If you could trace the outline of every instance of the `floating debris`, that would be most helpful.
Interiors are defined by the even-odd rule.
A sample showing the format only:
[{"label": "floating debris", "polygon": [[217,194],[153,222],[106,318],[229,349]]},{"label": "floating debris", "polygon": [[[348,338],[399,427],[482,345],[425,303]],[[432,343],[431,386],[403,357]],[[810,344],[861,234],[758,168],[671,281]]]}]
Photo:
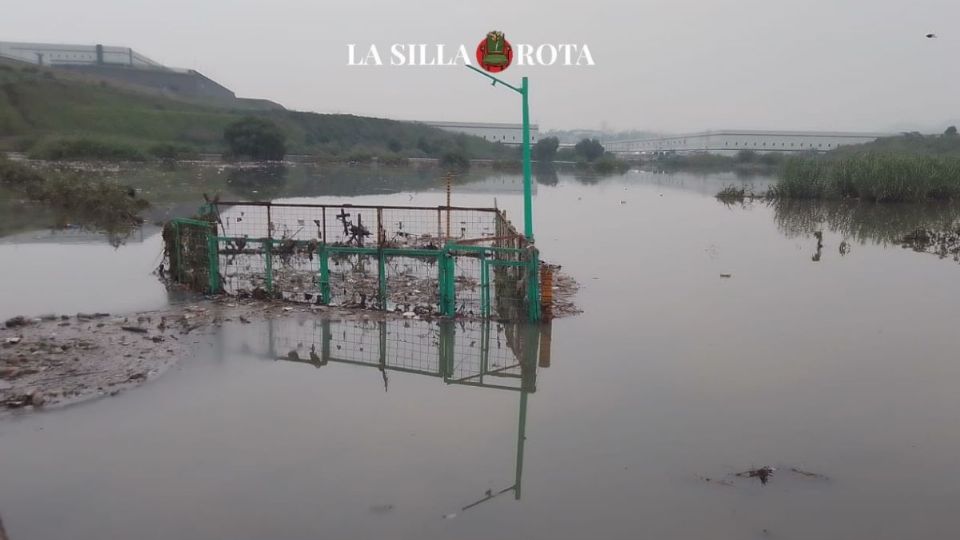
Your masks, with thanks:
[{"label": "floating debris", "polygon": [[757,469],[752,469],[735,474],[738,477],[755,478],[759,478],[762,485],[766,485],[771,477],[777,469],[769,466],[764,466]]},{"label": "floating debris", "polygon": [[955,261],[960,262],[960,228],[954,229],[935,230],[923,228],[918,229],[902,237],[899,242],[903,248],[911,249],[917,252],[934,254],[942,259],[951,258]]},{"label": "floating debris", "polygon": [[826,480],[830,480],[827,476],[820,474],[807,471],[800,469],[796,467],[791,467],[789,470],[792,472],[807,478],[813,479]]}]

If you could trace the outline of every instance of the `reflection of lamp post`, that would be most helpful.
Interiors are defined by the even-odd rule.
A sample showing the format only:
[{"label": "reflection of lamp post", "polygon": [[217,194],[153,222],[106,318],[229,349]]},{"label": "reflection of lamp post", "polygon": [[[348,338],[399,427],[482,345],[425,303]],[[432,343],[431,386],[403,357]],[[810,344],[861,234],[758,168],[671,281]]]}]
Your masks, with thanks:
[{"label": "reflection of lamp post", "polygon": [[466,63],[468,68],[492,80],[492,85],[499,83],[520,94],[522,98],[522,154],[524,185],[524,234],[528,242],[533,243],[534,239],[532,221],[532,195],[531,172],[531,154],[528,97],[528,84],[527,77],[522,77],[521,87],[518,88],[495,77],[486,72]]}]

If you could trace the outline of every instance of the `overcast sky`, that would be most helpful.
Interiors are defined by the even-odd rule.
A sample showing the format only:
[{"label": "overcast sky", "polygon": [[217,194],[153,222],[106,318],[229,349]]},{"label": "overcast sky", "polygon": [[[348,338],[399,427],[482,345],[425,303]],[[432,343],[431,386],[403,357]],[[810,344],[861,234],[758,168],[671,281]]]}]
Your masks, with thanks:
[{"label": "overcast sky", "polygon": [[[195,68],[243,96],[269,98],[293,109],[421,120],[519,121],[519,98],[462,67],[347,67],[347,43],[356,43],[363,51],[373,42],[383,51],[394,43],[440,43],[475,47],[489,29],[500,29],[515,43],[587,43],[597,64],[592,67],[512,67],[503,74],[508,80],[530,77],[532,119],[544,128],[640,129],[673,132],[727,128],[840,130],[883,130],[938,126],[960,116],[960,1],[956,0],[633,0],[550,1],[350,0],[337,2],[310,0],[163,0],[34,0],[6,7],[0,20],[0,40],[131,46],[140,53],[171,66]],[[938,39],[925,39],[927,32],[936,32]]]}]

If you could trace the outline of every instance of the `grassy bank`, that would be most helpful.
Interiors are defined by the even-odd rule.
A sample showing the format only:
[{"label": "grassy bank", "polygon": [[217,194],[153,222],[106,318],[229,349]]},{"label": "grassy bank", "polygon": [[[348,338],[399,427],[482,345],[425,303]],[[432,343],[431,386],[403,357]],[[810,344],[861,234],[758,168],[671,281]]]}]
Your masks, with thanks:
[{"label": "grassy bank", "polygon": [[880,202],[912,202],[928,200],[954,200],[960,198],[960,157],[880,153],[871,152],[840,157],[822,158],[792,158],[785,163],[780,174],[780,179],[771,191],[771,196],[778,198],[809,199],[845,199],[849,198]]},{"label": "grassy bank", "polygon": [[446,132],[423,124],[341,114],[320,114],[283,110],[255,111],[225,108],[214,104],[185,101],[139,92],[107,82],[90,80],[59,71],[0,60],[0,150],[25,152],[58,160],[80,155],[80,159],[143,159],[201,153],[223,153],[226,149],[223,139],[224,128],[250,114],[269,120],[278,126],[285,137],[288,153],[312,155],[323,161],[346,161],[366,155],[388,159],[423,157],[439,158],[453,151],[469,158],[508,159],[515,156],[514,149],[476,137]]}]

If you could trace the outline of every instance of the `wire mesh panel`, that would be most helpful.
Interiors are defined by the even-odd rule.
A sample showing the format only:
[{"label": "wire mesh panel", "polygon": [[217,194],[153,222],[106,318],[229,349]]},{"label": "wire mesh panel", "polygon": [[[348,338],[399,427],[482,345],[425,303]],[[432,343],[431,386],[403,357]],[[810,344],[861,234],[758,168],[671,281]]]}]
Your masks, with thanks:
[{"label": "wire mesh panel", "polygon": [[223,290],[236,294],[261,290],[271,297],[301,302],[320,302],[347,307],[372,308],[449,316],[524,319],[534,311],[524,312],[533,302],[528,283],[537,264],[536,253],[499,210],[479,208],[330,205],[220,202],[212,205],[220,236],[216,242],[219,256],[214,258],[222,271]]},{"label": "wire mesh panel", "polygon": [[329,256],[329,304],[337,306],[362,308],[362,309],[378,307],[379,289],[379,280],[378,257],[371,255],[363,254],[339,253],[334,251]]},{"label": "wire mesh panel", "polygon": [[444,236],[443,217],[445,213],[438,208],[434,209],[400,208],[383,208],[381,215],[384,247],[395,248],[438,249],[445,243]]},{"label": "wire mesh panel", "polygon": [[436,252],[432,255],[403,255],[403,250],[390,250],[391,255],[385,256],[384,268],[386,281],[386,302],[385,309],[391,311],[410,312],[420,315],[434,315],[440,312],[439,282],[439,267],[438,260],[440,253]]},{"label": "wire mesh panel", "polygon": [[483,266],[480,254],[460,252],[455,255],[455,266],[456,314],[471,317],[481,317],[485,309],[483,305],[482,272]]},{"label": "wire mesh panel", "polygon": [[171,279],[198,291],[208,291],[210,287],[211,263],[211,247],[210,238],[214,229],[212,224],[208,222],[188,219],[174,219],[165,225],[163,230],[164,250]]},{"label": "wire mesh panel", "polygon": [[258,290],[265,292],[269,290],[269,274],[267,266],[268,252],[264,241],[251,241],[241,238],[234,239],[224,238],[217,238],[220,275],[220,286],[222,291],[228,294],[243,296],[252,295]]}]

